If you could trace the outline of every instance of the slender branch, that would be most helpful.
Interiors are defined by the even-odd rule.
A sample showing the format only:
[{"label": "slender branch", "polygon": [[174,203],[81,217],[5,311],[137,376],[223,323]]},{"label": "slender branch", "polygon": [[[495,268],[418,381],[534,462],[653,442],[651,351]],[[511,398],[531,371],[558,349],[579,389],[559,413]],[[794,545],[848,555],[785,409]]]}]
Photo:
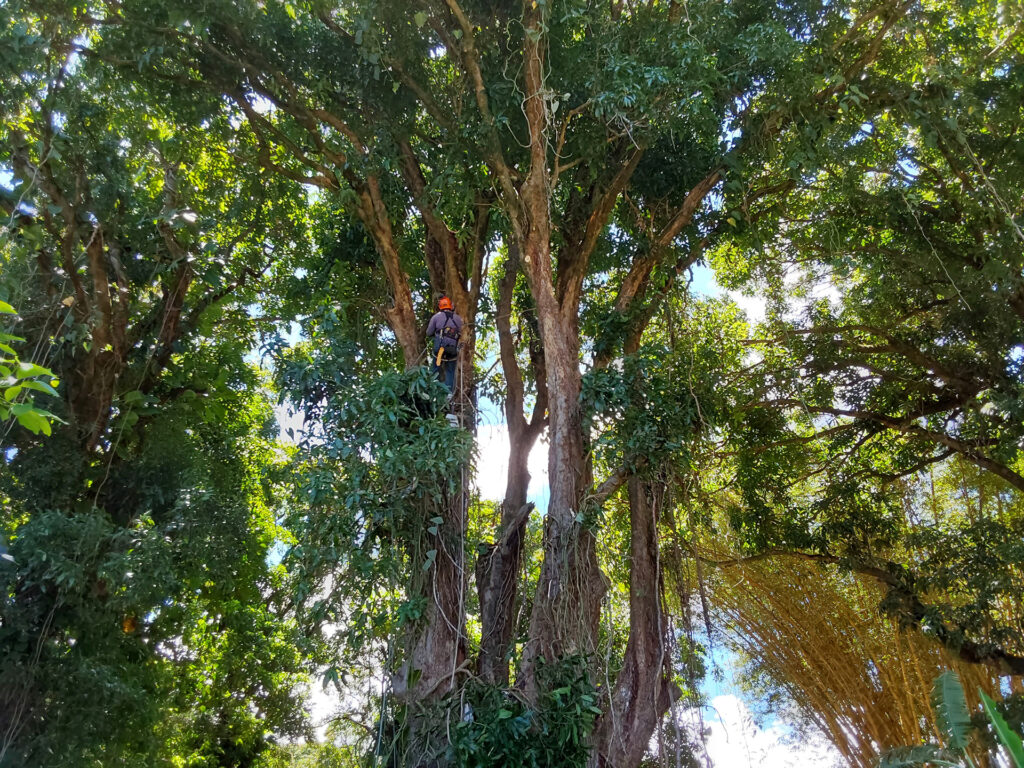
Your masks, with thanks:
[{"label": "slender branch", "polygon": [[632,474],[630,470],[624,466],[620,466],[605,480],[592,491],[588,499],[598,505],[602,504],[613,495],[625,484]]},{"label": "slender branch", "polygon": [[505,264],[505,272],[498,286],[498,297],[495,320],[499,344],[499,355],[506,382],[505,405],[506,421],[511,431],[525,430],[527,426],[523,407],[524,403],[524,386],[522,372],[516,357],[511,325],[512,304],[514,288],[520,267],[519,251],[516,243],[510,243],[509,248],[509,256]]},{"label": "slender branch", "polygon": [[587,101],[569,111],[563,119],[559,131],[554,154],[554,168],[552,174],[551,185],[552,189],[557,183],[560,173],[571,168],[583,160],[580,158],[567,164],[561,164],[561,153],[564,147],[568,125],[573,118],[583,113],[592,103],[592,99],[588,99]]},{"label": "slender branch", "polygon": [[[902,433],[913,435],[937,443],[962,455],[981,468],[991,472],[1019,490],[1024,491],[1024,477],[1003,464],[999,463],[979,452],[979,448],[994,445],[994,440],[968,441],[955,438],[945,433],[925,428],[915,422],[923,416],[929,414],[921,413],[902,418],[898,418],[870,411],[809,405],[799,400],[791,399],[780,399],[759,404],[764,405],[778,405],[802,408],[812,413],[842,417],[847,417],[878,424]],[[938,412],[948,409],[948,403],[943,403],[943,408],[936,404],[931,405],[928,410]]]},{"label": "slender branch", "polygon": [[472,80],[477,107],[488,128],[488,135],[490,146],[488,153],[495,172],[498,177],[503,194],[510,205],[516,201],[517,196],[511,170],[504,158],[498,134],[496,122],[491,111],[479,59],[479,55],[475,45],[475,29],[457,0],[445,0],[446,4],[455,18],[462,32],[461,51],[456,48],[456,43],[444,35],[445,43],[452,55],[463,60],[463,65]]},{"label": "slender branch", "polygon": [[580,300],[582,285],[590,258],[601,234],[607,225],[608,219],[617,201],[637,168],[644,153],[644,148],[636,148],[625,163],[620,167],[592,207],[582,235],[574,247],[564,249],[559,255],[558,279],[559,283],[559,300],[563,313],[575,312]]}]

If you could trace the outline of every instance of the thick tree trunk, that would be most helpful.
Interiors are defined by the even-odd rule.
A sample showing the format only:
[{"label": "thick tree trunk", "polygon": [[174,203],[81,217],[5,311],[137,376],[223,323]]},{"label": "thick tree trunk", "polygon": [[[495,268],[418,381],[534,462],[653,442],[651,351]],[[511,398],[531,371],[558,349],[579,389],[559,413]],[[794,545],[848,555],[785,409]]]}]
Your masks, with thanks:
[{"label": "thick tree trunk", "polygon": [[665,488],[633,476],[628,482],[631,530],[630,545],[630,631],[622,667],[596,730],[591,765],[610,768],[631,768],[639,764],[648,746],[655,727],[680,692],[671,681],[667,639],[667,623],[662,611],[661,596],[662,581],[659,557],[657,523],[660,510],[660,495]]},{"label": "thick tree trunk", "polygon": [[[393,695],[409,708],[406,720],[406,754],[402,764],[412,767],[441,766],[448,740],[441,726],[445,720],[430,708],[457,687],[460,677],[467,674],[466,633],[465,623],[468,582],[465,543],[468,531],[468,508],[469,498],[465,468],[462,477],[457,479],[455,491],[448,496],[440,509],[430,506],[423,510],[423,519],[427,520],[436,515],[442,518],[437,534],[430,542],[437,550],[432,564],[424,573],[416,563],[413,567],[416,577],[409,594],[422,596],[426,602],[423,616],[406,637],[406,660],[393,679]],[[461,380],[468,391],[472,391],[473,379]],[[474,338],[470,335],[468,347],[472,351]]]},{"label": "thick tree trunk", "polygon": [[567,328],[572,324],[564,322],[548,283],[534,293],[545,354],[549,403],[548,464],[550,494],[544,530],[544,557],[531,615],[530,639],[525,650],[522,666],[523,682],[528,693],[536,691],[533,676],[537,657],[552,660],[568,655],[591,652],[595,649],[601,602],[607,583],[597,564],[594,533],[583,523],[583,497],[589,478],[579,399],[581,384],[578,337]]},{"label": "thick tree trunk", "polygon": [[549,128],[544,93],[543,7],[524,6],[524,26],[528,32],[524,47],[524,110],[530,130],[530,170],[519,191],[518,217],[513,226],[522,252],[524,269],[535,304],[544,349],[549,405],[549,499],[544,532],[544,558],[533,604],[529,638],[522,661],[521,680],[528,695],[536,693],[535,669],[538,657],[550,660],[595,650],[605,579],[597,564],[594,533],[582,523],[583,496],[590,482],[579,398],[581,390],[580,339],[577,330],[578,305],[575,296],[563,306],[555,295],[551,255],[551,178],[547,166]]},{"label": "thick tree trunk", "polygon": [[467,674],[466,631],[465,621],[468,584],[465,544],[468,527],[468,492],[465,474],[457,482],[455,492],[446,498],[440,510],[429,504],[421,511],[424,522],[437,514],[442,520],[430,542],[437,551],[429,568],[424,572],[418,563],[413,564],[414,579],[408,594],[421,596],[425,601],[424,614],[405,637],[405,660],[392,680],[392,692],[398,702],[408,707],[405,722],[404,756],[399,764],[413,768],[431,768],[444,765],[444,756],[448,743],[443,725],[446,720],[435,707],[447,695],[457,688],[461,677]]},{"label": "thick tree trunk", "polygon": [[464,494],[460,492],[445,505],[437,535],[434,540],[437,551],[433,565],[412,586],[411,593],[422,595],[427,601],[421,620],[407,638],[406,660],[393,680],[393,694],[399,702],[407,706],[405,756],[401,764],[411,767],[442,765],[447,742],[443,726],[445,718],[430,708],[458,686],[459,677],[467,673],[466,664],[465,606],[467,585],[465,569],[466,506]]},{"label": "thick tree trunk", "polygon": [[526,491],[529,481],[529,473],[526,467],[527,451],[517,456],[516,452],[511,453],[507,489],[502,507],[501,524],[496,541],[480,554],[476,566],[476,578],[480,605],[481,643],[477,666],[478,673],[485,682],[504,687],[509,685],[509,658],[514,632],[522,549],[525,530],[533,505],[526,502]]},{"label": "thick tree trunk", "polygon": [[[418,576],[410,591],[427,599],[423,617],[406,639],[406,660],[393,681],[393,693],[410,708],[407,718],[407,751],[404,764],[412,766],[441,766],[448,739],[432,706],[457,687],[460,677],[467,673],[465,617],[468,585],[466,544],[469,495],[467,484],[468,476],[465,467],[454,491],[440,510],[424,510],[424,520],[439,514],[442,519],[435,542],[437,553],[431,566]],[[431,231],[424,248],[434,291],[449,295],[464,323],[460,346],[456,384],[451,411],[459,416],[460,427],[475,429],[475,318],[479,296],[485,230],[466,248],[460,247],[443,222],[424,206],[422,213]],[[426,342],[414,320],[402,319],[411,316],[411,296],[406,275],[388,272],[397,295],[409,295],[407,310],[400,316],[397,311],[403,303],[397,302],[388,319],[405,327],[392,326],[402,345],[407,368],[428,362],[420,357]],[[480,225],[486,230],[486,216]]]}]

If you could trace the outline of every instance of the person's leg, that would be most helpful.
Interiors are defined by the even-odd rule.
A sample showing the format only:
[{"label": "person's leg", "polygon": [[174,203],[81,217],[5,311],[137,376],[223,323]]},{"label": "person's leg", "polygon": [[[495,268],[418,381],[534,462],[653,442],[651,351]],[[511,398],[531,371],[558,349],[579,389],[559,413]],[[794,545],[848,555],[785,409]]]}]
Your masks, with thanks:
[{"label": "person's leg", "polygon": [[450,393],[454,393],[457,360],[443,361],[444,371],[444,382]]},{"label": "person's leg", "polygon": [[445,383],[446,381],[445,363],[438,364],[437,359],[437,353],[438,351],[437,344],[436,341],[430,359],[430,366],[435,375],[440,382]]}]

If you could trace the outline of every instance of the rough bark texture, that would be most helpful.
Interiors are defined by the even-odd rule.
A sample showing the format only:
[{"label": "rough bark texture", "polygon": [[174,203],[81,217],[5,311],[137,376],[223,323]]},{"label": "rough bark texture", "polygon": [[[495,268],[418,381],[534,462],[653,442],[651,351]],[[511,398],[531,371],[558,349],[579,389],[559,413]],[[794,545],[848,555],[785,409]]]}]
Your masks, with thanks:
[{"label": "rough bark texture", "polygon": [[[518,594],[518,582],[524,533],[533,505],[525,502],[525,486],[528,482],[528,472],[525,483],[518,483],[519,487],[506,495],[502,508],[501,523],[498,539],[479,555],[476,566],[476,577],[480,606],[480,618],[482,627],[481,644],[477,665],[477,672],[483,680],[494,685],[508,687],[510,679],[510,655],[514,628]],[[521,495],[525,503],[513,510],[511,499],[512,495]]]},{"label": "rough bark texture", "polygon": [[393,305],[385,310],[388,323],[395,334],[401,348],[406,368],[417,366],[424,343],[420,335],[408,279],[402,268],[387,209],[383,201],[376,179],[371,178],[360,185],[358,210],[360,218],[369,232],[381,258],[381,262],[392,292]]},{"label": "rough bark texture", "polygon": [[[466,541],[469,493],[466,474],[441,510],[424,513],[425,518],[440,513],[438,552],[432,567],[412,585],[410,591],[425,596],[428,605],[421,621],[407,638],[407,660],[394,679],[393,693],[410,707],[407,765],[432,765],[439,759],[447,745],[436,720],[425,709],[455,688],[461,675],[467,674],[465,608],[468,587]],[[433,294],[449,296],[463,321],[455,389],[451,408],[463,428],[475,430],[475,382],[476,318],[484,276],[484,263],[489,233],[490,203],[484,195],[478,198],[473,212],[471,237],[461,244],[452,228],[437,214],[425,192],[426,180],[412,146],[406,141],[399,142],[402,156],[401,170],[427,231],[424,254]],[[381,255],[395,253],[395,258],[385,258],[383,266],[395,293],[404,297],[388,314],[388,320],[401,343],[407,368],[423,363],[422,351],[428,343],[414,317],[407,276],[400,268],[390,226],[382,226],[373,233]],[[506,526],[499,549],[518,564],[518,540],[523,526]],[[500,588],[481,600],[481,612],[495,614],[502,598]]]},{"label": "rough bark texture", "polygon": [[579,400],[581,385],[578,337],[569,330],[556,302],[543,266],[550,263],[543,249],[537,249],[533,256],[531,288],[535,288],[538,319],[544,346],[549,398],[548,463],[550,496],[543,538],[544,559],[534,599],[529,641],[524,652],[522,671],[527,692],[534,691],[533,671],[537,658],[554,659],[561,656],[594,651],[601,601],[606,587],[596,559],[594,533],[582,523],[583,495],[587,488],[588,470]]},{"label": "rough bark texture", "polygon": [[436,731],[437,722],[428,718],[424,722],[419,716],[418,707],[441,698],[453,689],[459,676],[466,671],[465,605],[467,582],[465,570],[466,506],[465,493],[459,492],[448,500],[441,512],[442,522],[438,529],[435,563],[412,586],[411,591],[424,595],[427,602],[421,622],[407,638],[406,661],[393,682],[393,693],[401,701],[411,707],[409,746],[413,759],[410,765],[420,765],[434,758],[444,748]]},{"label": "rough bark texture", "polygon": [[629,604],[630,630],[622,666],[596,730],[592,765],[613,768],[637,765],[642,758],[657,724],[680,692],[671,681],[668,648],[667,622],[662,610],[661,596],[662,588],[657,525],[664,485],[647,482],[633,476],[627,483],[630,512],[630,595]]},{"label": "rough bark texture", "polygon": [[523,21],[527,31],[524,47],[525,110],[530,133],[530,170],[519,191],[520,210],[517,232],[527,279],[535,304],[545,356],[549,400],[548,463],[550,496],[544,531],[544,558],[531,614],[530,637],[524,653],[521,672],[527,693],[535,692],[534,668],[538,657],[552,659],[571,654],[593,651],[605,582],[596,561],[594,534],[578,521],[588,477],[582,419],[579,404],[581,385],[579,336],[576,332],[577,305],[562,307],[556,296],[553,281],[551,251],[551,180],[547,167],[547,116],[544,98],[543,8],[526,6]]}]

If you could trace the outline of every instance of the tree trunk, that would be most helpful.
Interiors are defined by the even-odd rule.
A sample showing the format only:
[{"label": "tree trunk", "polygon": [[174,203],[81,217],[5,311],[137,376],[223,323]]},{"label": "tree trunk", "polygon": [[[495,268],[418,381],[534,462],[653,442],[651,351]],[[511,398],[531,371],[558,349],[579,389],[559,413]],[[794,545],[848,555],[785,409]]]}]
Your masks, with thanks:
[{"label": "tree trunk", "polygon": [[[515,617],[524,533],[533,505],[526,502],[526,491],[529,481],[529,474],[526,464],[529,451],[514,451],[510,454],[507,489],[502,506],[501,523],[497,540],[481,553],[476,563],[476,574],[482,631],[477,670],[481,678],[490,684],[507,687],[510,679],[509,659],[515,626]],[[517,441],[509,440],[512,445]]]},{"label": "tree trunk", "polygon": [[[442,509],[424,509],[423,520],[439,515],[442,519],[435,541],[437,554],[425,574],[415,565],[418,575],[409,592],[426,598],[426,608],[420,621],[406,639],[406,660],[393,680],[393,691],[398,700],[409,706],[406,763],[411,766],[442,765],[448,738],[440,726],[445,720],[430,708],[457,687],[459,676],[467,673],[465,617],[468,585],[465,545],[468,529],[468,467],[464,471]],[[425,246],[433,290],[447,294],[453,301],[456,311],[464,320],[451,411],[459,416],[460,427],[475,430],[475,317],[478,303],[482,248],[479,239],[471,245],[473,264],[469,273],[458,265],[469,261],[469,249],[459,248],[452,233],[426,208],[423,216],[434,229]],[[391,326],[400,340],[407,369],[424,363],[419,353],[427,342],[413,320],[403,320],[396,311],[400,305],[396,300],[396,309],[389,313],[389,320],[404,323],[405,329]],[[404,287],[401,294],[407,295],[408,278],[403,272],[391,281]],[[411,292],[408,307],[403,317],[411,317]],[[472,278],[476,285],[467,285]]]},{"label": "tree trunk", "polygon": [[436,553],[430,566],[425,572],[419,563],[412,563],[414,577],[408,595],[424,597],[425,605],[422,617],[405,635],[405,660],[392,679],[392,692],[397,701],[408,708],[405,718],[404,756],[400,764],[412,768],[425,768],[444,765],[444,754],[448,744],[444,726],[447,718],[437,708],[443,698],[457,688],[460,676],[467,674],[466,631],[465,621],[468,584],[465,545],[468,528],[468,496],[465,469],[456,485],[455,492],[446,497],[440,509],[425,503],[421,514],[424,521],[438,515],[442,520],[430,542]]},{"label": "tree trunk", "polygon": [[589,477],[579,399],[581,384],[579,361],[579,340],[562,316],[549,283],[537,286],[534,292],[545,355],[549,404],[549,458],[548,465],[550,496],[544,529],[544,559],[534,601],[529,638],[522,664],[523,682],[528,693],[535,693],[534,670],[537,657],[552,660],[574,654],[591,652],[595,649],[601,602],[606,587],[605,578],[597,565],[594,533],[584,523],[583,496]]},{"label": "tree trunk", "polygon": [[[513,293],[520,266],[517,249],[513,243],[499,288],[498,306],[495,320],[499,342],[499,355],[506,381],[505,414],[508,427],[510,448],[506,487],[497,541],[479,556],[476,568],[482,630],[478,672],[483,679],[492,684],[505,686],[509,684],[509,658],[515,625],[515,617],[524,533],[533,505],[526,502],[529,483],[528,457],[542,428],[547,404],[547,391],[542,381],[538,381],[538,392],[532,420],[528,423],[525,418],[524,407],[525,394],[523,378],[517,359],[511,324]],[[543,356],[537,344],[532,344],[530,353],[539,378],[543,375]]]},{"label": "tree trunk", "polygon": [[549,129],[544,86],[543,7],[524,6],[524,26],[528,32],[524,46],[524,109],[530,133],[530,171],[520,187],[514,229],[523,257],[523,266],[535,304],[545,359],[549,406],[549,499],[544,532],[544,558],[534,600],[529,639],[522,659],[521,682],[530,697],[536,693],[535,667],[538,658],[550,660],[595,650],[601,603],[607,585],[597,563],[594,534],[583,522],[582,499],[590,481],[579,399],[581,390],[580,339],[576,330],[578,306],[575,298],[562,307],[554,290],[551,251],[551,177],[547,168]]},{"label": "tree trunk", "polygon": [[657,525],[664,487],[632,476],[628,482],[631,530],[630,545],[630,631],[622,667],[617,677],[605,711],[599,720],[595,735],[595,746],[590,765],[611,768],[628,768],[638,765],[648,746],[655,727],[680,692],[671,681],[667,626],[661,605],[662,579],[660,567]]}]

